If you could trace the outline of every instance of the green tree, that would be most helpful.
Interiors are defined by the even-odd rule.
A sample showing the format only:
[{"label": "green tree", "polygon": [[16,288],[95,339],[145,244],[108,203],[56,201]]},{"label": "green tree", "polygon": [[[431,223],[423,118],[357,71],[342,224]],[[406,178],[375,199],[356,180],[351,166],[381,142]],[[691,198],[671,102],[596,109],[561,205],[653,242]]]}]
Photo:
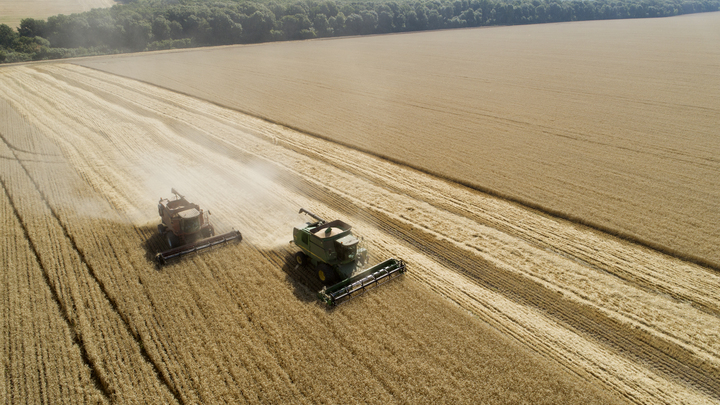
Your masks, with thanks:
[{"label": "green tree", "polygon": [[20,26],[18,30],[19,35],[32,38],[37,36],[44,37],[47,35],[46,30],[46,24],[44,20],[38,20],[31,18],[26,18],[21,20]]},{"label": "green tree", "polygon": [[321,36],[326,36],[332,34],[332,29],[329,24],[328,19],[326,15],[322,13],[318,13],[314,16],[313,23],[313,27],[317,33]]},{"label": "green tree", "polygon": [[432,9],[428,14],[428,28],[431,29],[438,29],[443,28],[444,24],[444,19],[442,15],[436,9]]},{"label": "green tree", "polygon": [[183,38],[183,29],[181,24],[177,21],[170,21],[169,23],[170,33],[170,37],[174,39],[179,39]]},{"label": "green tree", "polygon": [[231,44],[240,42],[242,33],[242,25],[233,21],[225,12],[216,9],[207,21],[211,31],[207,40],[210,44]]},{"label": "green tree", "polygon": [[275,24],[275,16],[273,12],[266,8],[262,8],[255,11],[244,21],[243,25],[245,34],[244,36],[247,42],[257,42],[268,41],[272,37],[271,34]]},{"label": "green tree", "polygon": [[5,24],[0,24],[0,47],[8,49],[11,49],[13,42],[17,39],[18,35],[11,27]]},{"label": "green tree", "polygon": [[373,10],[365,10],[360,13],[363,20],[363,26],[361,32],[365,34],[375,33],[377,28],[378,22],[378,14]]},{"label": "green tree", "polygon": [[279,22],[279,28],[283,31],[285,39],[306,39],[309,33],[304,31],[309,31],[312,25],[307,15],[303,14],[297,14],[295,15],[287,15],[281,18]]},{"label": "green tree", "polygon": [[171,38],[171,31],[170,24],[168,20],[161,15],[153,20],[151,30],[152,30],[153,38],[156,40],[165,40]]},{"label": "green tree", "polygon": [[345,22],[346,32],[351,35],[361,34],[363,30],[364,24],[363,18],[360,14],[352,13],[347,18]]},{"label": "green tree", "polygon": [[49,47],[50,43],[46,39],[39,37],[32,37],[19,36],[15,41],[12,47],[16,52],[28,54],[32,56],[41,51],[41,47]]},{"label": "green tree", "polygon": [[[151,38],[152,28],[149,22],[132,14],[122,21],[123,31],[123,40],[122,44],[128,49],[133,51],[145,49]],[[207,24],[203,19],[202,21]]]},{"label": "green tree", "polygon": [[335,17],[330,17],[328,20],[329,25],[331,26],[333,30],[335,35],[340,35],[344,34],[345,30],[346,20],[347,20],[343,12],[339,12]]},{"label": "green tree", "polygon": [[394,10],[393,24],[395,32],[396,31],[403,31],[406,29],[407,25],[406,11],[404,10],[400,10],[399,7],[396,11]]},{"label": "green tree", "polygon": [[384,33],[388,33],[394,31],[394,14],[390,11],[381,11],[378,15],[378,21],[377,25],[379,32]]},{"label": "green tree", "polygon": [[315,14],[322,14],[326,16],[326,18],[332,17],[336,16],[339,11],[337,4],[333,1],[325,1],[319,4],[318,4],[315,10]]},{"label": "green tree", "polygon": [[461,13],[459,17],[466,22],[466,25],[472,27],[478,25],[477,20],[476,22],[475,11],[471,8],[467,9]]},{"label": "green tree", "polygon": [[427,28],[428,24],[428,18],[429,10],[425,5],[421,5],[417,7],[416,8],[417,17],[418,25],[418,29],[423,30]]},{"label": "green tree", "polygon": [[452,18],[447,22],[447,26],[450,28],[461,28],[467,26],[467,21],[459,18],[460,17],[456,16]]}]

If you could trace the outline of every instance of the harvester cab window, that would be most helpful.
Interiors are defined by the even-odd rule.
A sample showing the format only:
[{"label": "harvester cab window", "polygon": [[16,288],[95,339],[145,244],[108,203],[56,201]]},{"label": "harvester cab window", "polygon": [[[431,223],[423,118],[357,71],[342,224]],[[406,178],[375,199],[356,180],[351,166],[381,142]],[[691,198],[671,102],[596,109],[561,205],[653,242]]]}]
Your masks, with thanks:
[{"label": "harvester cab window", "polygon": [[354,259],[357,247],[359,240],[351,235],[349,235],[335,241],[335,249],[337,252],[337,258],[342,261]]},{"label": "harvester cab window", "polygon": [[187,234],[196,232],[200,229],[199,216],[195,216],[197,217],[190,218],[186,218],[182,219],[181,224],[181,228],[183,233]]}]

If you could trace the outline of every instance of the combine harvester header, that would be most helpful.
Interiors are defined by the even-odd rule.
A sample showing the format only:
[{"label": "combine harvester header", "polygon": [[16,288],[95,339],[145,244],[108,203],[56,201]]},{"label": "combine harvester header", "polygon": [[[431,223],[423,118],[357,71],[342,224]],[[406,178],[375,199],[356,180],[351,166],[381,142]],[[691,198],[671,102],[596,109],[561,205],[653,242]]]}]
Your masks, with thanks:
[{"label": "combine harvester header", "polygon": [[318,298],[329,306],[334,306],[396,277],[406,272],[406,265],[402,260],[392,258],[366,269],[362,268],[368,264],[368,251],[360,245],[360,241],[352,234],[350,225],[340,220],[328,222],[313,213],[301,208],[299,213],[305,213],[317,221],[293,228],[293,242],[302,250],[294,255],[299,266],[309,264],[315,269],[318,278],[325,286],[318,294]]},{"label": "combine harvester header", "polygon": [[318,293],[318,298],[329,306],[334,306],[338,303],[350,299],[356,295],[364,293],[366,289],[370,289],[400,275],[406,271],[406,264],[400,259],[391,258],[367,269],[349,278],[331,286],[325,288]]}]

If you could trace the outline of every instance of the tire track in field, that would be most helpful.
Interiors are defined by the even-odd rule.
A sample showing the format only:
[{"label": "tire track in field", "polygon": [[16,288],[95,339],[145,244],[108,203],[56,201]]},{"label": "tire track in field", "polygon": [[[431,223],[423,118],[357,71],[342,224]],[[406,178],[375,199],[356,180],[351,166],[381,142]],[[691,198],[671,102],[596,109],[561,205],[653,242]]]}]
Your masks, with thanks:
[{"label": "tire track in field", "polygon": [[[108,292],[103,282],[99,279],[92,266],[86,259],[83,252],[78,247],[74,239],[69,233],[67,228],[47,199],[21,159],[19,159],[14,150],[10,149],[14,156],[16,161],[24,172],[26,177],[32,184],[40,199],[50,212],[54,220],[62,230],[65,237],[74,251],[88,270],[91,277],[95,282],[112,309],[122,322],[129,336],[132,336],[142,357],[152,368],[155,373],[155,377],[168,389],[178,403],[183,404],[184,400],[148,353],[140,337],[132,329],[127,318],[119,311],[117,303]],[[87,361],[93,371],[93,378],[101,384],[103,394],[111,400],[112,394],[108,387],[114,385],[101,377],[103,373],[99,371],[96,364],[90,360],[84,341],[71,322],[66,307],[60,304],[60,300],[55,290],[51,288],[53,292],[53,297],[57,299],[64,315],[68,321],[74,334],[78,339],[83,352],[83,359]],[[23,226],[25,234],[31,244],[35,256],[39,261],[39,256],[34,242],[29,233],[25,224],[21,219],[13,202],[13,210]],[[45,281],[51,286],[50,278],[42,264],[39,265],[43,268]],[[0,179],[6,194],[11,198],[4,181]],[[0,133],[0,138],[9,147],[5,137]]]}]

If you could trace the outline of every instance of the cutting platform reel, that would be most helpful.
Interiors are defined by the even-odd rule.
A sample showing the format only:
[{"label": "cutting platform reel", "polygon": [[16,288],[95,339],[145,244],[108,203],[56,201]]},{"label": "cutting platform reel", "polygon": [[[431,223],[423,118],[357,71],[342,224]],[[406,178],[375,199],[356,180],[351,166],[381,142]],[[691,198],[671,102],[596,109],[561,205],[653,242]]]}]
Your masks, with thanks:
[{"label": "cutting platform reel", "polygon": [[341,302],[348,300],[388,281],[406,272],[406,266],[403,260],[392,258],[367,269],[347,279],[325,288],[318,293],[318,298],[329,306],[334,306]]}]

